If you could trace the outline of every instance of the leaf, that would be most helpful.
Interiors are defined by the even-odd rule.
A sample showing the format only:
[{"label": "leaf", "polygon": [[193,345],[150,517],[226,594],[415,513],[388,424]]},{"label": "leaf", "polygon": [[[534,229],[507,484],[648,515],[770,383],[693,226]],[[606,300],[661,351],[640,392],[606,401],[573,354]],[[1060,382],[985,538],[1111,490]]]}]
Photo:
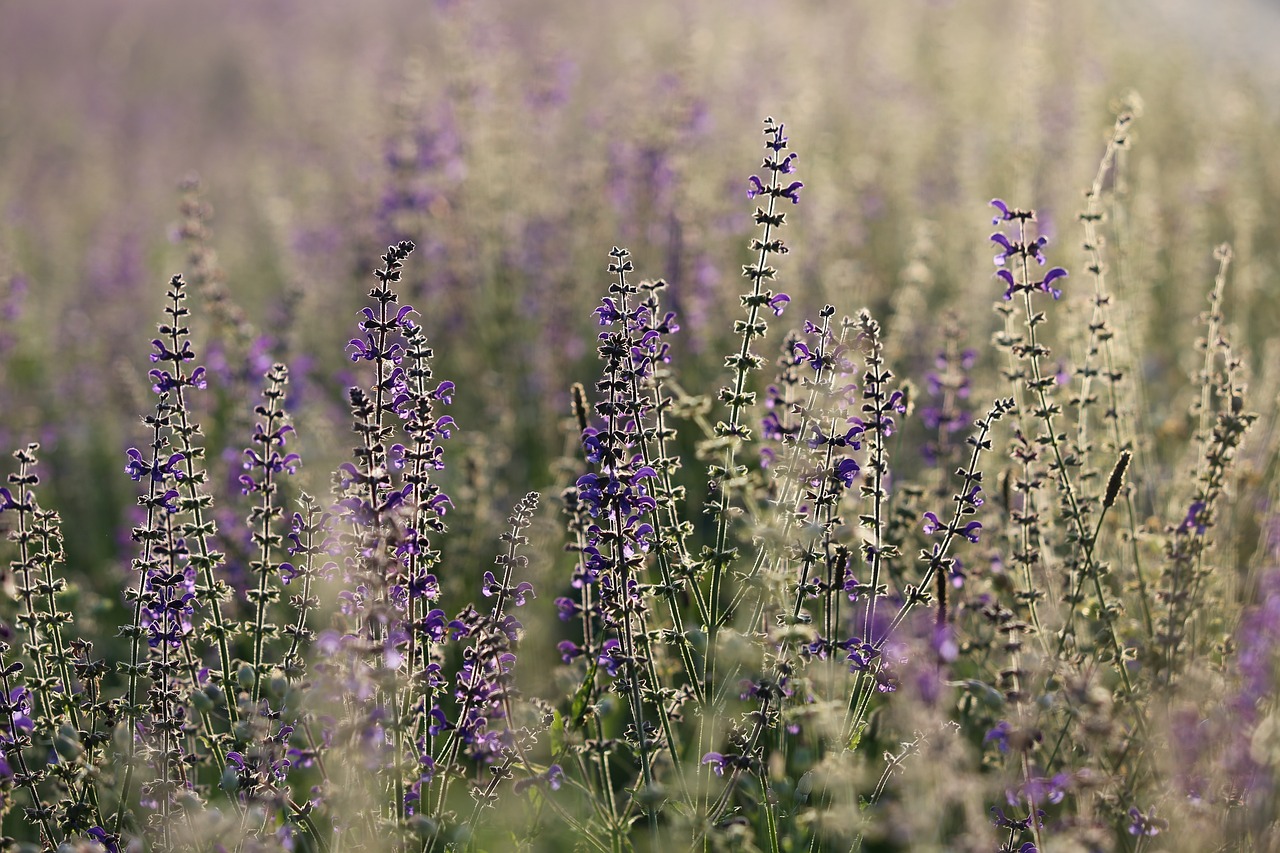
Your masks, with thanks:
[{"label": "leaf", "polygon": [[550,729],[551,745],[551,750],[553,755],[559,755],[564,748],[565,742],[565,720],[558,710],[553,712],[553,721]]},{"label": "leaf", "polygon": [[570,712],[573,727],[578,728],[583,725],[598,666],[598,660],[592,659],[589,663],[586,677],[577,692],[571,705]]}]

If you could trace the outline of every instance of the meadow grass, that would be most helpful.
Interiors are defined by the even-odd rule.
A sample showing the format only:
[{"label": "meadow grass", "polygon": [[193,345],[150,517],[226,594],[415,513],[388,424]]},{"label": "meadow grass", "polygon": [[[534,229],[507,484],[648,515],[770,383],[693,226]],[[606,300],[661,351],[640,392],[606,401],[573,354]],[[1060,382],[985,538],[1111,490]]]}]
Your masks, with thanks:
[{"label": "meadow grass", "polygon": [[[1276,117],[1258,77],[1207,69],[1175,96],[1156,76],[1144,97],[1124,88],[1141,54],[1103,13],[1030,4],[1009,20],[1020,36],[1006,50],[988,33],[996,3],[913,9],[800,12],[768,38],[729,16],[691,9],[680,27],[605,7],[569,29],[628,21],[646,33],[640,67],[677,55],[650,93],[637,73],[607,74],[601,56],[636,43],[613,31],[593,49],[540,50],[569,35],[521,33],[538,9],[441,3],[429,28],[406,12],[404,32],[352,38],[405,52],[383,76],[365,178],[343,178],[345,130],[319,123],[272,150],[250,223],[214,219],[217,179],[190,177],[161,192],[178,215],[165,250],[127,221],[96,227],[86,247],[48,197],[17,206],[2,246],[0,436],[16,448],[0,498],[7,568],[0,612],[0,809],[6,850],[439,850],[1269,850],[1276,846],[1278,735],[1274,658],[1280,638],[1276,306],[1266,287],[1279,247],[1269,231]],[[251,17],[200,110],[252,129],[295,127],[252,98],[341,92],[320,54],[353,18],[327,5],[294,19],[284,4]],[[277,26],[291,19],[304,36],[283,65],[261,92],[236,81]],[[781,81],[820,79],[815,62],[839,55],[855,88],[792,94]],[[80,217],[121,189],[109,172],[82,193]],[[186,139],[187,158],[214,166],[236,152]],[[751,150],[742,104],[773,110]],[[407,34],[422,33],[450,70],[414,58]],[[51,13],[11,10],[3,14],[37,33]],[[1010,65],[998,85],[982,86],[997,48]],[[769,61],[735,54],[733,46],[781,46]],[[65,280],[84,252],[85,284],[38,289]],[[135,59],[106,67],[137,87]],[[851,54],[828,43],[862,24]],[[124,16],[118,38],[157,26]],[[1100,83],[1071,64],[1095,56]],[[112,95],[130,116],[148,100]],[[58,45],[93,39],[71,26]]]}]

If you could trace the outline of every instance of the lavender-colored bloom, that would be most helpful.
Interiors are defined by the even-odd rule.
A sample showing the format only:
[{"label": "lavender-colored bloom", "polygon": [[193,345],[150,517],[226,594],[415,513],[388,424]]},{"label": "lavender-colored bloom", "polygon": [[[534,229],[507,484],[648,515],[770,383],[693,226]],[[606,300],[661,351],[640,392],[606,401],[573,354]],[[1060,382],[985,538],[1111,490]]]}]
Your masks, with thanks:
[{"label": "lavender-colored bloom", "polygon": [[11,510],[17,510],[21,511],[29,507],[33,499],[30,492],[27,496],[26,503],[21,502],[15,498],[10,490],[4,487],[0,487],[0,512]]},{"label": "lavender-colored bloom", "polygon": [[716,775],[723,776],[727,768],[730,769],[734,766],[734,758],[718,752],[708,752],[702,759],[701,764],[705,765],[710,764]]},{"label": "lavender-colored bloom", "polygon": [[1006,289],[1002,297],[1003,300],[1010,301],[1017,291],[1017,286],[1013,274],[1007,269],[999,269],[996,274],[1006,285]]},{"label": "lavender-colored bloom", "polygon": [[1131,807],[1128,812],[1130,819],[1128,830],[1129,834],[1136,836],[1154,837],[1169,827],[1168,821],[1156,817],[1154,808],[1145,814],[1135,807]]},{"label": "lavender-colored bloom", "polygon": [[622,651],[620,641],[615,638],[610,638],[602,645],[598,659],[598,663],[603,666],[608,675],[616,677],[626,661]]},{"label": "lavender-colored bloom", "polygon": [[1061,290],[1051,286],[1051,282],[1055,281],[1056,279],[1066,277],[1068,274],[1066,270],[1059,267],[1055,267],[1048,271],[1044,277],[1038,284],[1038,288],[1051,295],[1056,300],[1060,298],[1062,294]]},{"label": "lavender-colored bloom", "polygon": [[1204,535],[1207,529],[1207,522],[1205,518],[1206,502],[1201,500],[1196,500],[1190,506],[1185,518],[1178,527],[1180,533],[1187,534],[1194,530],[1196,535]]},{"label": "lavender-colored bloom", "polygon": [[562,621],[568,621],[579,616],[582,611],[581,605],[577,602],[567,597],[562,596],[556,598],[554,602],[557,608],[559,619]]},{"label": "lavender-colored bloom", "polygon": [[1009,748],[1009,738],[1013,730],[1011,724],[1005,720],[1001,720],[991,729],[986,732],[983,739],[983,743],[995,743],[1001,753],[1008,752]]},{"label": "lavender-colored bloom", "polygon": [[1006,790],[1006,800],[1010,806],[1016,806],[1022,803],[1044,803],[1057,804],[1063,801],[1073,785],[1071,774],[1060,772],[1051,777],[1033,777],[1016,790]]},{"label": "lavender-colored bloom", "polygon": [[1027,818],[1019,818],[1007,817],[1002,809],[994,806],[990,809],[993,814],[992,821],[998,827],[1008,829],[1016,832],[1027,831],[1032,828],[1033,823],[1038,826],[1043,826],[1044,810],[1037,810],[1028,813]]},{"label": "lavender-colored bloom", "polygon": [[1017,251],[1015,245],[1009,241],[1010,240],[998,231],[990,235],[990,240],[998,244],[1003,250],[994,257],[994,263],[998,266],[1003,266]]},{"label": "lavender-colored bloom", "polygon": [[552,791],[559,790],[563,784],[564,778],[563,770],[559,764],[552,764],[544,772],[516,782],[512,789],[518,794],[534,785],[544,785]]},{"label": "lavender-colored bloom", "polygon": [[129,448],[126,452],[129,461],[124,470],[129,474],[132,480],[137,481],[149,475],[153,482],[163,482],[171,478],[181,480],[183,475],[182,470],[179,466],[185,461],[185,456],[180,453],[173,453],[164,463],[157,463],[154,467],[144,459],[141,453],[135,448]]}]

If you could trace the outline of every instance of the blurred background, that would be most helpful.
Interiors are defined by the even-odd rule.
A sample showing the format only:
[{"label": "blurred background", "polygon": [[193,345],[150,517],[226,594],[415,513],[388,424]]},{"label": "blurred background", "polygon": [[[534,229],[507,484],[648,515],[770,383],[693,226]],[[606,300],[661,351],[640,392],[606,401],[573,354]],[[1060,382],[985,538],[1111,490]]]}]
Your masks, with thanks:
[{"label": "blurred background", "polygon": [[[868,305],[886,326],[891,366],[910,377],[932,362],[943,317],[954,317],[969,345],[983,349],[994,328],[989,199],[1039,209],[1052,263],[1072,269],[1063,324],[1088,322],[1078,214],[1119,110],[1139,115],[1113,187],[1120,202],[1113,280],[1149,406],[1140,416],[1158,450],[1162,434],[1185,440],[1195,324],[1214,274],[1213,246],[1230,240],[1238,258],[1225,306],[1264,389],[1275,385],[1280,183],[1280,3],[1225,2],[852,2],[456,0],[271,0],[0,3],[0,446],[44,443],[45,501],[67,517],[71,563],[106,579],[124,570],[133,485],[123,473],[125,448],[140,441],[140,416],[151,407],[146,358],[169,275],[183,273],[198,286],[193,330],[212,379],[201,411],[215,473],[233,484],[260,376],[272,360],[286,360],[304,458],[317,494],[351,443],[343,389],[360,378],[344,355],[382,247],[414,239],[402,301],[417,307],[437,353],[437,377],[458,383],[446,486],[459,508],[453,538],[487,553],[515,496],[559,483],[570,383],[595,375],[593,308],[604,293],[609,248],[628,246],[641,276],[666,279],[683,328],[674,355],[690,391],[713,391],[723,370],[752,223],[746,180],[760,165],[763,117],[785,121],[806,189],[789,215],[780,287],[794,298],[786,321],[797,324],[829,300],[844,314]],[[986,352],[977,400],[1001,392],[996,353]],[[223,511],[244,517],[231,484]]]}]

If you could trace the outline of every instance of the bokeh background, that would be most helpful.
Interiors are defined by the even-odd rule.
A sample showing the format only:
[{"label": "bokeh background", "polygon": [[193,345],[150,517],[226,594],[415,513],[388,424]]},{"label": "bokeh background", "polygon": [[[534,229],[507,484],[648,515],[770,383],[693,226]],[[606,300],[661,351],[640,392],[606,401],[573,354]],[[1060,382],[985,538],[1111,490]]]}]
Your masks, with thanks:
[{"label": "bokeh background", "polygon": [[[862,2],[422,0],[274,0],[85,2],[4,0],[0,19],[0,446],[44,443],[45,500],[68,520],[70,562],[109,588],[125,569],[132,485],[123,474],[123,450],[136,442],[147,403],[147,346],[170,274],[193,276],[205,298],[192,323],[213,377],[203,416],[214,468],[232,483],[259,375],[274,358],[288,361],[304,457],[318,493],[349,445],[343,389],[352,380],[344,353],[381,247],[405,237],[418,243],[405,290],[435,345],[438,376],[458,383],[446,486],[459,506],[450,547],[488,550],[514,497],[558,482],[569,386],[595,373],[593,308],[607,284],[607,251],[628,246],[642,276],[667,278],[684,329],[676,345],[682,380],[694,390],[713,390],[722,372],[751,225],[745,180],[758,164],[762,118],[785,120],[805,183],[803,204],[791,211],[783,283],[798,319],[831,300],[844,313],[868,305],[885,324],[892,365],[908,376],[932,360],[942,319],[952,315],[979,348],[996,328],[987,201],[994,195],[1039,210],[1058,264],[1083,271],[1076,217],[1118,110],[1139,115],[1119,176],[1115,288],[1148,405],[1140,416],[1155,466],[1182,464],[1181,455],[1161,456],[1161,439],[1185,447],[1195,324],[1214,273],[1213,246],[1230,240],[1238,258],[1225,306],[1263,391],[1252,404],[1269,416],[1275,384],[1280,183],[1280,5],[1260,2],[1010,2],[989,0]],[[1083,274],[1063,309],[1068,329],[1088,321]],[[995,353],[985,354],[988,381],[980,395],[999,392]]]}]

